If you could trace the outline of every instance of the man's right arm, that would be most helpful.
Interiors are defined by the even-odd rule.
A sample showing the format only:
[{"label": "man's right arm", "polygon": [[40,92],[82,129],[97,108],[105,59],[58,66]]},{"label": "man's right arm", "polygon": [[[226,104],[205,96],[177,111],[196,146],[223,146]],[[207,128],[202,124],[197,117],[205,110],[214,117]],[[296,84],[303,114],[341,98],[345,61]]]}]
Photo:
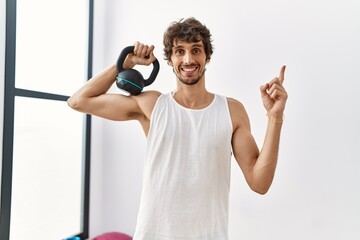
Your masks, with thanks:
[{"label": "man's right arm", "polygon": [[138,115],[143,114],[137,102],[133,97],[120,94],[108,94],[107,92],[114,82],[118,72],[115,65],[112,65],[95,76],[91,79],[68,99],[68,105],[75,110],[89,114],[112,120],[118,120],[120,121],[136,119]]},{"label": "man's right arm", "polygon": [[[147,100],[154,100],[153,94],[146,94],[142,93],[137,96],[127,96],[120,94],[112,94],[107,92],[115,81],[118,72],[116,66],[114,64],[98,74],[91,79],[68,99],[68,105],[72,108],[78,111],[93,115],[112,120],[123,121],[127,120],[144,119],[148,118],[151,112],[151,105],[142,103]],[[149,46],[138,42],[136,42],[134,48],[134,52],[129,54],[126,58],[123,65],[124,68],[132,68],[136,65],[149,65],[156,59],[153,53],[154,45]],[[145,56],[150,56],[150,58],[145,58]],[[155,96],[159,94],[156,92]]]}]

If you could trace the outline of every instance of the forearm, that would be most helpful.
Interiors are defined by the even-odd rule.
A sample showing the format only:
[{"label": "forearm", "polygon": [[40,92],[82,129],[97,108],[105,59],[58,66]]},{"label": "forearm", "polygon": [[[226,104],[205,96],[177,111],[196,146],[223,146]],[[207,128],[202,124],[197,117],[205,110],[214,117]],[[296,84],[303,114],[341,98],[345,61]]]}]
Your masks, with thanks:
[{"label": "forearm", "polygon": [[259,155],[253,168],[253,176],[256,187],[262,193],[266,193],[270,187],[273,180],[277,163],[278,157],[280,138],[281,129],[282,125],[282,120],[274,119],[276,118],[269,117],[268,124],[264,141],[262,148]]},{"label": "forearm", "polygon": [[86,99],[94,97],[99,96],[106,93],[110,88],[114,82],[118,72],[115,65],[111,65],[111,66],[107,68],[92,78],[83,86],[68,99],[68,104],[73,108],[78,108],[81,103],[85,101],[86,101]]}]

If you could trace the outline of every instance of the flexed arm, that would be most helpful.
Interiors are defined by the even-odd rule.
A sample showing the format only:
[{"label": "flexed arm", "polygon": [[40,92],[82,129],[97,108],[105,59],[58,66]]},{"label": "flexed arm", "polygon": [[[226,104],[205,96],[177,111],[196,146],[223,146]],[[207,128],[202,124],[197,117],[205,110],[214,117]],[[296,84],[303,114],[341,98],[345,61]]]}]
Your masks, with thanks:
[{"label": "flexed arm", "polygon": [[[130,120],[135,119],[142,115],[143,112],[139,105],[137,98],[120,94],[108,94],[107,92],[114,82],[118,73],[115,64],[110,66],[95,76],[91,79],[68,99],[68,105],[78,111],[94,115],[112,120]],[[129,54],[126,58],[123,65],[124,68],[133,68],[136,64],[143,65],[149,65],[156,59],[153,53],[154,46],[150,46],[136,42],[135,45],[134,52]],[[148,54],[151,58],[145,58]]]},{"label": "flexed arm", "polygon": [[261,87],[261,94],[264,106],[267,111],[268,119],[268,124],[263,145],[260,153],[251,133],[249,120],[245,110],[241,104],[233,103],[233,114],[236,123],[236,127],[233,134],[232,143],[235,158],[243,172],[246,180],[252,190],[261,194],[265,194],[271,186],[274,176],[277,163],[281,130],[283,119],[283,114],[287,98],[287,93],[283,86],[285,67],[284,65],[281,69],[279,77],[276,77],[272,80]]}]

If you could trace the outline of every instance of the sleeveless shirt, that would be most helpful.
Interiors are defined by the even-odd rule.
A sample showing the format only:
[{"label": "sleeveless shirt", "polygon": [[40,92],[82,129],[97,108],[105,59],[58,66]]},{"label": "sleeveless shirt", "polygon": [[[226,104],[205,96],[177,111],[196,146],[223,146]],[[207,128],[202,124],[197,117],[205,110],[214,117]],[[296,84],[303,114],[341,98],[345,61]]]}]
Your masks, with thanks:
[{"label": "sleeveless shirt", "polygon": [[160,95],[155,105],[151,115],[149,132],[147,138],[147,155],[144,165],[142,194],[135,233],[133,240],[228,240],[228,209],[229,201],[232,124],[226,96],[214,95],[213,101],[206,107],[202,109],[188,109],[177,103],[172,94],[168,93]]}]

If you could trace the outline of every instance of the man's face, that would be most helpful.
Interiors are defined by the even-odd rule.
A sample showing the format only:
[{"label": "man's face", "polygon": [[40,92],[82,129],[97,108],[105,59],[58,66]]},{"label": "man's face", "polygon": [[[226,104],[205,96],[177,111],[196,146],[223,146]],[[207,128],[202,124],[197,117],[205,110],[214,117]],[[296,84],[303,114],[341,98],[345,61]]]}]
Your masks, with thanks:
[{"label": "man's face", "polygon": [[171,60],[169,61],[169,65],[173,66],[173,70],[179,81],[187,85],[193,85],[200,81],[203,76],[205,71],[205,67],[208,62],[206,59],[206,54],[204,48],[203,42],[201,41],[193,43],[194,42],[179,41],[175,41],[172,50]]}]

